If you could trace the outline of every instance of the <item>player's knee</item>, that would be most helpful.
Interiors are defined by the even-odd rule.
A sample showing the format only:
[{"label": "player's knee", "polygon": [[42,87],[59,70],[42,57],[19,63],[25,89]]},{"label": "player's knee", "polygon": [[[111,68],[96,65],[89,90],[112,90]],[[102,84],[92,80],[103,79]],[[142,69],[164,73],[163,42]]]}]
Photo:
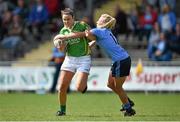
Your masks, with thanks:
[{"label": "player's knee", "polygon": [[109,84],[107,84],[108,89],[109,88],[111,88],[113,87]]},{"label": "player's knee", "polygon": [[68,85],[64,84],[61,84],[59,88],[59,92],[67,92],[68,88]]},{"label": "player's knee", "polygon": [[107,85],[108,88],[112,89],[114,87],[112,83],[108,82]]}]

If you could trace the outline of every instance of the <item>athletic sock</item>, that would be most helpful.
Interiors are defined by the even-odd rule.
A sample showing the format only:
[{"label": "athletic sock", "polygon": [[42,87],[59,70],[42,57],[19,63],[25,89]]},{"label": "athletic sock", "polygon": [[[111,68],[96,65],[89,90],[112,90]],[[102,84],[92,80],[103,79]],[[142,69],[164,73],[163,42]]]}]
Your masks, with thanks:
[{"label": "athletic sock", "polygon": [[123,104],[123,108],[126,110],[130,110],[131,108],[131,106],[129,102],[125,104]]},{"label": "athletic sock", "polygon": [[63,111],[65,114],[66,110],[66,105],[60,105],[60,109],[62,113]]}]

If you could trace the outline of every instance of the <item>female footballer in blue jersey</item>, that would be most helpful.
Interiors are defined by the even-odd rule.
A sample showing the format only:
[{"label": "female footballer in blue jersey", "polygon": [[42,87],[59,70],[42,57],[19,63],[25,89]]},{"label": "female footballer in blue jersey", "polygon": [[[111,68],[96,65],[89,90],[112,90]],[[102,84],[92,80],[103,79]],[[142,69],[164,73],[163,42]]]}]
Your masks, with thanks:
[{"label": "female footballer in blue jersey", "polygon": [[133,101],[130,100],[126,94],[122,86],[130,72],[131,63],[131,59],[129,55],[119,44],[117,40],[112,33],[111,30],[115,25],[116,21],[113,17],[107,14],[102,14],[98,21],[97,22],[97,28],[92,29],[88,31],[84,32],[73,33],[66,36],[62,36],[56,37],[65,40],[71,38],[83,37],[85,36],[90,40],[96,40],[96,42],[100,47],[104,49],[104,50],[112,60],[112,65],[111,70],[109,74],[108,82],[107,86],[113,90],[119,97],[123,105],[121,111],[125,111],[124,114],[124,116],[132,116],[136,114],[135,110],[131,107],[135,105],[134,104]]}]

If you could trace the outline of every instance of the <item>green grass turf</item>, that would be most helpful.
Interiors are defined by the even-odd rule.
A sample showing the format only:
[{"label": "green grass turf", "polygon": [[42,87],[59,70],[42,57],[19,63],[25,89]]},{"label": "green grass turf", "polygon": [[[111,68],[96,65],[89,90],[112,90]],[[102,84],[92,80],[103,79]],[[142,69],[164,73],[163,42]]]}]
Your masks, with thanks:
[{"label": "green grass turf", "polygon": [[124,117],[122,113],[119,111],[121,104],[116,95],[110,92],[111,93],[88,93],[84,94],[76,93],[72,93],[68,94],[67,111],[67,115],[62,117],[54,116],[59,107],[57,98],[57,94],[51,94],[39,95],[31,93],[0,93],[0,121],[4,120],[5,121],[10,121],[14,120],[21,121],[30,121],[28,120],[35,121],[33,120],[39,121],[43,120],[50,121],[63,121],[61,120],[70,121],[117,121],[147,121],[151,120],[152,121],[173,121],[180,120],[180,94],[172,94],[168,93],[166,94],[162,94],[158,93],[145,95],[144,93],[128,93],[129,96],[134,100],[135,104],[135,109],[137,113],[134,117]]}]

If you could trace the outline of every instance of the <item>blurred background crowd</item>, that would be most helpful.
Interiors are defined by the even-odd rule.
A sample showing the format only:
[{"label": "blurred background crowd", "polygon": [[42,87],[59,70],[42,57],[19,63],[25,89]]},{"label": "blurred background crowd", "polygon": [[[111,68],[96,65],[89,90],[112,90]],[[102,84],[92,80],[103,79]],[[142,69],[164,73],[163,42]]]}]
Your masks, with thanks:
[{"label": "blurred background crowd", "polygon": [[[26,54],[30,53],[34,50],[40,49],[43,43],[48,43],[50,46],[52,43],[52,37],[58,33],[63,24],[60,18],[60,11],[66,7],[70,7],[75,11],[75,15],[77,20],[85,21],[93,28],[95,27],[96,21],[99,16],[98,14],[107,12],[111,14],[115,17],[117,21],[116,26],[113,30],[113,32],[118,39],[121,45],[128,50],[133,60],[137,60],[139,58],[150,61],[163,61],[180,60],[180,20],[179,22],[180,13],[178,9],[180,6],[180,1],[176,0],[0,0],[0,61],[12,61],[17,60],[26,56]],[[100,59],[101,58],[106,58],[106,56],[102,50],[96,45],[93,49],[92,57]],[[127,3],[130,7],[124,7]],[[49,50],[45,45],[45,50]],[[40,53],[39,57],[44,54]]]},{"label": "blurred background crowd", "polygon": [[[177,53],[180,54],[180,24],[177,19],[178,19],[175,12],[176,2],[175,0],[143,0],[141,4],[141,5],[131,8],[130,12],[128,13],[122,10],[120,6],[116,6],[115,13],[115,17],[117,20],[117,24],[115,29],[114,30],[115,35],[117,36],[120,34],[125,34],[125,40],[128,40],[129,34],[133,35],[133,38],[137,37],[137,39],[140,43],[137,46],[138,49],[143,48],[147,49],[147,55],[149,59],[149,60],[156,61],[168,61],[172,60],[173,56],[173,53]],[[142,41],[146,41],[146,45],[142,46]]]}]

